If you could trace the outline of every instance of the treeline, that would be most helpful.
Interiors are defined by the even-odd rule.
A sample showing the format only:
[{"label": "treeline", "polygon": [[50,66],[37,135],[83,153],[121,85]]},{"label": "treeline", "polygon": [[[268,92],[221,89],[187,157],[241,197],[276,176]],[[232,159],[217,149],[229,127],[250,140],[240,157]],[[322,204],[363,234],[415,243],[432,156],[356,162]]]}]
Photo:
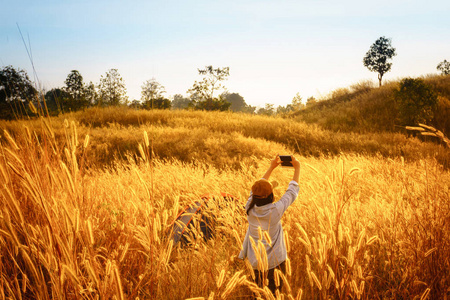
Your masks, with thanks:
[{"label": "treeline", "polygon": [[65,86],[52,89],[48,91],[40,92],[35,88],[26,71],[8,65],[0,70],[0,111],[2,119],[18,119],[24,116],[32,116],[40,109],[44,115],[58,115],[62,113],[73,112],[92,107],[125,106],[137,109],[184,109],[214,111],[229,111],[266,115],[286,114],[299,109],[304,106],[300,96],[296,95],[291,104],[275,108],[273,104],[267,104],[261,109],[247,104],[243,97],[238,93],[229,93],[222,83],[229,77],[229,67],[217,68],[210,66],[198,70],[202,80],[194,82],[193,86],[187,91],[188,97],[178,94],[169,98],[166,94],[165,87],[154,78],[145,81],[141,87],[141,99],[129,100],[125,83],[117,69],[111,69],[102,75],[98,84],[91,82],[85,83],[83,77],[78,70],[72,70],[68,75],[65,81]]},{"label": "treeline", "polygon": [[2,119],[19,119],[24,116],[32,116],[40,110],[42,115],[55,115],[82,110],[91,107],[110,107],[123,106],[139,110],[164,109],[180,109],[214,111],[230,111],[269,116],[287,116],[309,123],[314,123],[328,130],[350,132],[397,131],[400,127],[415,126],[420,123],[430,125],[444,132],[447,136],[450,131],[450,77],[444,72],[439,76],[430,76],[423,78],[406,78],[377,87],[370,81],[361,82],[346,88],[338,89],[320,99],[308,98],[305,104],[298,92],[292,100],[291,104],[275,107],[272,103],[258,109],[254,106],[248,105],[240,94],[227,92],[222,83],[229,75],[229,68],[214,68],[210,66],[198,70],[203,80],[196,81],[188,91],[188,97],[178,94],[169,99],[163,86],[153,78],[144,82],[142,86],[141,99],[129,101],[126,95],[126,86],[117,69],[112,69],[100,78],[100,84],[84,83],[82,75],[76,70],[72,70],[66,78],[64,87],[56,88],[41,94],[36,90],[25,71],[8,66],[0,70],[0,114]]}]

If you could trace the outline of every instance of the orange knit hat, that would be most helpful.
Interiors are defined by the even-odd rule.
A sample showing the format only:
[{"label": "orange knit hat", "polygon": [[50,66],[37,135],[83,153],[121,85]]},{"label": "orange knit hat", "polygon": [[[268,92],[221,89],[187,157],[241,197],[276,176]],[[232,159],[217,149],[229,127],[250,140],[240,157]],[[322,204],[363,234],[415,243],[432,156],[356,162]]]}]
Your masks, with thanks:
[{"label": "orange knit hat", "polygon": [[253,195],[259,198],[267,198],[271,193],[272,195],[273,191],[272,184],[268,181],[264,179],[262,179],[255,182],[252,187],[252,191]]}]

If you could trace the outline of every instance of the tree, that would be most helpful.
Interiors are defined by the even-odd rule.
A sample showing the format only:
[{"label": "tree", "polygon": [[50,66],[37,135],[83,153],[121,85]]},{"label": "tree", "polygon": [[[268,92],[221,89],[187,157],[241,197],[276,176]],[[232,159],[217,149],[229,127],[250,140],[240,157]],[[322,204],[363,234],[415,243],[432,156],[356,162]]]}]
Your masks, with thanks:
[{"label": "tree", "polygon": [[99,97],[94,84],[91,82],[85,86],[85,95],[86,101],[88,106],[93,104],[97,102]]},{"label": "tree", "polygon": [[83,78],[80,73],[76,70],[72,70],[68,75],[65,81],[66,86],[65,89],[68,94],[76,101],[79,101],[84,95],[84,87]]},{"label": "tree", "polygon": [[244,113],[255,114],[256,108],[256,106],[248,105],[243,109],[243,111]]},{"label": "tree", "polygon": [[24,102],[31,102],[37,97],[38,93],[34,87],[27,74],[26,71],[20,69],[16,69],[11,66],[6,66],[0,70],[0,108],[1,118],[8,119],[14,118],[18,112],[24,113]]},{"label": "tree", "polygon": [[31,101],[37,94],[37,92],[29,78],[26,71],[20,69],[16,69],[11,66],[6,66],[0,70],[0,92],[1,98],[8,102],[17,101]]},{"label": "tree", "polygon": [[188,108],[191,101],[189,98],[184,97],[180,94],[176,94],[173,96],[172,107],[174,109],[184,109]]},{"label": "tree", "polygon": [[395,91],[394,96],[398,106],[400,121],[405,125],[416,125],[420,123],[428,123],[432,120],[438,104],[438,97],[434,90],[421,79],[404,78],[400,83],[398,90]]},{"label": "tree", "polygon": [[[143,104],[143,106],[150,109],[155,108],[169,108],[167,107],[157,107],[160,106],[167,106],[167,101],[170,103],[170,100],[164,99],[163,94],[166,92],[164,87],[153,78],[151,80],[147,80],[142,86],[141,96],[141,100]],[[155,105],[155,100],[159,99],[158,104],[160,105]],[[170,109],[170,104],[169,106]]]},{"label": "tree", "polygon": [[191,100],[190,106],[195,109],[212,110],[227,110],[231,104],[221,97],[215,98],[214,96],[214,92],[224,88],[221,83],[224,79],[225,81],[229,75],[229,67],[219,68],[214,69],[212,66],[206,66],[205,69],[198,69],[199,75],[204,75],[203,80],[199,82],[195,81],[195,82],[192,88],[188,90]]},{"label": "tree", "polygon": [[279,115],[286,115],[293,111],[292,105],[290,104],[285,105],[287,106],[283,106],[279,105],[276,110],[276,114]]},{"label": "tree", "polygon": [[53,88],[44,95],[47,107],[50,112],[55,112],[60,113],[67,109],[66,106],[69,101],[71,97],[69,93],[64,89],[57,88]]},{"label": "tree", "polygon": [[101,76],[99,87],[99,105],[109,105],[116,106],[122,103],[126,103],[128,98],[126,95],[126,89],[124,81],[120,75],[117,69],[110,69],[105,76]]},{"label": "tree", "polygon": [[255,113],[256,107],[247,104],[242,96],[238,93],[232,93],[224,92],[221,96],[225,98],[225,100],[231,104],[230,106],[230,110],[237,112],[237,111],[251,114]]},{"label": "tree", "polygon": [[87,89],[84,84],[83,79],[80,73],[76,70],[72,70],[67,77],[65,81],[66,86],[64,89],[68,95],[67,100],[65,104],[65,108],[71,110],[75,111],[88,106],[90,101],[86,98],[86,91]]},{"label": "tree", "polygon": [[297,111],[301,109],[305,106],[302,102],[302,98],[299,92],[293,97],[292,102],[292,107],[293,111]]},{"label": "tree", "polygon": [[238,93],[228,93],[226,92],[222,94],[222,97],[224,97],[226,101],[230,103],[230,110],[237,112],[239,111],[242,112],[247,111],[245,110],[249,107],[248,106],[243,97]]},{"label": "tree", "polygon": [[127,106],[130,108],[137,109],[135,110],[142,109],[142,103],[138,100],[132,100],[130,104]]},{"label": "tree", "polygon": [[378,74],[379,85],[381,88],[382,82],[382,77],[391,69],[392,63],[388,62],[390,60],[396,55],[395,48],[392,47],[391,43],[391,39],[387,38],[383,36],[376,40],[372,45],[369,50],[366,54],[363,60],[364,66],[368,68],[372,72],[377,72]]},{"label": "tree", "polygon": [[231,105],[221,94],[218,98],[212,98],[214,99],[207,98],[207,100],[195,102],[192,99],[188,106],[198,110],[203,110],[212,111],[216,110],[223,111],[227,111]]},{"label": "tree", "polygon": [[277,109],[276,113],[280,115],[289,114],[287,113],[298,111],[304,107],[305,106],[302,102],[302,98],[298,92],[293,98],[291,104],[287,104],[286,106],[278,106]]},{"label": "tree", "polygon": [[259,108],[257,112],[257,114],[269,116],[273,116],[275,113],[275,111],[274,104],[272,104],[266,103],[264,108]]},{"label": "tree", "polygon": [[441,62],[437,65],[437,70],[441,71],[441,74],[444,75],[450,75],[450,62],[449,62],[446,60],[445,60]]},{"label": "tree", "polygon": [[[159,98],[153,100],[153,108],[156,109],[171,109],[172,105],[172,102],[168,99],[163,97],[159,97]],[[145,108],[147,108],[146,106]]]}]

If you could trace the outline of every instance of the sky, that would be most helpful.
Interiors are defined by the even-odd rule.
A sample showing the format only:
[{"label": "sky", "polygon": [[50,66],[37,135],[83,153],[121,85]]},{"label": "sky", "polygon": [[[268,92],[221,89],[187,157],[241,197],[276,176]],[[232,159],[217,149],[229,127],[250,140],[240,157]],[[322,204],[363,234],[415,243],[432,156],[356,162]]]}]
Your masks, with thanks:
[{"label": "sky", "polygon": [[1,0],[0,21],[0,67],[11,66],[25,70],[42,91],[65,86],[64,82],[71,70],[78,70],[86,83],[98,84],[109,69],[117,69],[125,82],[129,99],[139,99],[143,83],[153,78],[165,87],[167,98],[177,94],[187,95],[187,90],[202,79],[197,70],[209,66],[230,68],[230,77],[223,82],[229,93],[239,93],[249,105],[263,107],[267,102],[276,106],[289,104],[298,92],[305,102],[308,97],[322,98],[337,88],[345,88],[362,81],[370,80],[377,84],[377,75],[363,66],[363,56],[380,36],[390,37],[396,52],[391,70],[382,80],[396,80],[406,77],[416,77],[438,73],[436,66],[445,59],[450,61],[450,1],[446,0],[380,0],[376,1],[344,0],[339,1],[325,0],[258,0],[145,0],[39,0]]}]

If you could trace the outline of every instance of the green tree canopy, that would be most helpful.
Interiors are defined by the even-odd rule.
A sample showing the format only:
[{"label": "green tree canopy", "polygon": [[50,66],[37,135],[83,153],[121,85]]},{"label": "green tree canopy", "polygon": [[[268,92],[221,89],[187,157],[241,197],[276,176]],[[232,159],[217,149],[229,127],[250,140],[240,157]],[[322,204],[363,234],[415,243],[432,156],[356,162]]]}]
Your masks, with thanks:
[{"label": "green tree canopy", "polygon": [[171,109],[172,105],[172,102],[168,99],[163,97],[159,97],[159,98],[153,100],[153,109]]},{"label": "green tree canopy", "polygon": [[83,78],[79,72],[78,70],[72,70],[68,75],[65,81],[66,86],[65,89],[66,91],[74,100],[79,101],[84,95],[84,87]]},{"label": "green tree canopy", "polygon": [[58,114],[63,112],[66,111],[67,107],[66,106],[68,102],[69,102],[71,97],[69,93],[64,89],[56,88],[55,88],[45,93],[45,99],[47,107],[50,112],[55,112]]},{"label": "green tree canopy", "polygon": [[195,101],[191,100],[189,107],[199,110],[213,111],[216,110],[223,111],[227,111],[231,105],[224,97],[220,96],[218,98],[214,98],[212,99],[208,98],[202,101]]},{"label": "green tree canopy", "polygon": [[395,92],[395,99],[398,105],[399,115],[400,122],[404,125],[416,125],[420,123],[428,124],[432,120],[438,103],[438,96],[431,86],[428,85],[421,79],[406,78],[400,81],[399,87]]},{"label": "green tree canopy", "polygon": [[83,82],[83,78],[79,71],[73,69],[68,75],[65,81],[66,86],[64,89],[68,96],[64,98],[65,100],[64,106],[65,110],[70,110],[75,111],[86,107],[90,105],[90,101],[87,97],[87,88]]},{"label": "green tree canopy", "polygon": [[391,39],[382,36],[374,42],[371,46],[369,50],[366,54],[363,60],[364,66],[368,68],[370,71],[378,73],[379,87],[382,83],[382,78],[386,72],[390,71],[392,64],[389,60],[391,60],[396,54],[396,49],[392,47],[391,43]]},{"label": "green tree canopy", "polygon": [[20,69],[16,69],[10,65],[0,69],[0,101],[12,102],[13,101],[32,101],[35,96],[37,95],[37,91],[34,87],[27,74],[26,71]]},{"label": "green tree canopy", "polygon": [[25,112],[23,103],[34,101],[38,94],[27,74],[25,70],[17,69],[11,66],[7,66],[0,69],[0,108],[1,118],[10,119],[17,117],[17,114],[24,114]]},{"label": "green tree canopy", "polygon": [[122,103],[127,103],[126,89],[125,84],[123,79],[120,75],[117,69],[111,69],[104,75],[106,76],[101,76],[99,87],[99,94],[98,105],[109,105],[116,106]]},{"label": "green tree canopy", "polygon": [[221,95],[225,100],[231,104],[230,106],[230,110],[232,111],[239,112],[248,112],[249,110],[249,106],[245,101],[243,97],[238,93],[230,93],[226,92]]}]

